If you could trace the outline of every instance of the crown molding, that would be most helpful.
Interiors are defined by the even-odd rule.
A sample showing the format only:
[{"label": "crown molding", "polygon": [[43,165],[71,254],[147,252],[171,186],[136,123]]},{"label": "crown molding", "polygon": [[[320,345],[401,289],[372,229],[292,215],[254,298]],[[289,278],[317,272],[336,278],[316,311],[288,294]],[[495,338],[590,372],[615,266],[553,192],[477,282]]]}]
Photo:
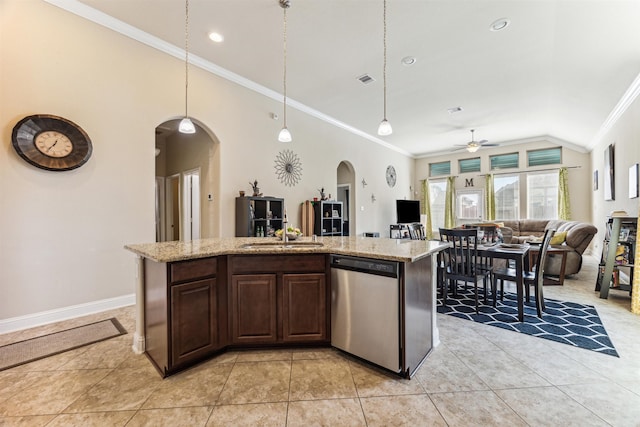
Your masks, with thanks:
[{"label": "crown molding", "polygon": [[617,122],[621,116],[625,113],[628,108],[636,99],[640,93],[640,73],[635,79],[622,97],[611,112],[596,134],[592,139],[587,147],[589,151],[592,151],[595,147]]}]

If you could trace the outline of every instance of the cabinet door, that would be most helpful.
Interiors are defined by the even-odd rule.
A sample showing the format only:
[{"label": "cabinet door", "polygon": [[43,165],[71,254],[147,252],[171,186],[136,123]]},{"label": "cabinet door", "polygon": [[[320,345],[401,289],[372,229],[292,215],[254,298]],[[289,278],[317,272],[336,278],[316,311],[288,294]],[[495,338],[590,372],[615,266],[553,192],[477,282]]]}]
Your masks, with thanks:
[{"label": "cabinet door", "polygon": [[176,285],[172,285],[170,289],[171,303],[171,348],[170,353],[172,358],[170,364],[171,368],[176,366],[199,358],[217,349],[218,334],[217,327],[217,316],[216,279],[212,278],[203,280]]},{"label": "cabinet door", "polygon": [[248,274],[246,275],[233,275],[231,286],[231,330],[233,343],[254,343],[277,342],[277,323],[276,274]]},{"label": "cabinet door", "polygon": [[326,305],[327,299],[325,274],[283,274],[283,341],[318,341],[327,339],[327,326]]}]

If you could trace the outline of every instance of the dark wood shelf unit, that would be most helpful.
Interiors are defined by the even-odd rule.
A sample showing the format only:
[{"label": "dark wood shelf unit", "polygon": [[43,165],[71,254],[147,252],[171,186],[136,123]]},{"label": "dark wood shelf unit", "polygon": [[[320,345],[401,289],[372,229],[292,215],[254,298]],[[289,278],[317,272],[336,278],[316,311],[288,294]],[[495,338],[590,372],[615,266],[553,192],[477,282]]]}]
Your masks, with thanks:
[{"label": "dark wood shelf unit", "polygon": [[344,220],[343,215],[343,203],[339,201],[318,201],[313,203],[314,209],[314,234],[321,236],[343,236],[343,224]]},{"label": "dark wood shelf unit", "polygon": [[[610,289],[626,291],[631,295],[634,270],[635,250],[635,245],[637,237],[637,229],[638,217],[608,217],[606,225],[605,234],[596,282],[595,290],[600,292],[600,298],[607,298]],[[612,252],[610,248],[616,248]]]},{"label": "dark wood shelf unit", "polygon": [[284,205],[284,199],[273,197],[260,197],[250,196],[248,197],[236,197],[236,237],[258,237],[258,232],[261,228],[264,233],[264,237],[273,237],[275,232],[283,227]]}]

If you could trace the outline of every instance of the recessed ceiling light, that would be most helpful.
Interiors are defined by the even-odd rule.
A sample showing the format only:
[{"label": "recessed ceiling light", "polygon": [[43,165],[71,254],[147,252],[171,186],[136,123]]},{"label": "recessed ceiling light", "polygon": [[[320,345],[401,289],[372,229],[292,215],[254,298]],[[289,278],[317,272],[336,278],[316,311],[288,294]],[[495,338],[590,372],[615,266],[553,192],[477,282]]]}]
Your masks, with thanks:
[{"label": "recessed ceiling light", "polygon": [[415,57],[411,56],[407,56],[407,57],[402,58],[401,63],[406,66],[410,66],[415,64],[417,60]]},{"label": "recessed ceiling light", "polygon": [[448,108],[447,111],[449,114],[453,114],[464,111],[463,110],[463,108],[459,106],[456,107]]},{"label": "recessed ceiling light", "polygon": [[490,26],[490,31],[499,31],[504,29],[510,24],[510,20],[506,18],[500,18],[492,23]]},{"label": "recessed ceiling light", "polygon": [[213,32],[209,33],[209,39],[215,42],[219,43],[223,41],[224,39],[224,37],[220,34],[216,32]]}]

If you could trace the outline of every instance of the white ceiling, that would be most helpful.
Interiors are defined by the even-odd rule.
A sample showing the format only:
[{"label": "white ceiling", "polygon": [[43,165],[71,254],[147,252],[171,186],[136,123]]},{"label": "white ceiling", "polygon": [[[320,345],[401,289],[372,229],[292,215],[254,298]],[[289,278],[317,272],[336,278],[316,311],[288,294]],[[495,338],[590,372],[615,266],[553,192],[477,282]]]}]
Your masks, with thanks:
[{"label": "white ceiling", "polygon": [[[447,151],[470,140],[469,129],[476,129],[476,139],[486,139],[493,143],[509,143],[539,137],[589,150],[605,120],[640,73],[640,1],[604,0],[387,0],[388,56],[388,118],[395,132],[387,137],[378,137],[376,131],[383,114],[383,85],[382,0],[292,0],[288,12],[288,96],[298,108],[315,110],[376,141],[382,140],[401,151],[417,157]],[[276,0],[190,0],[190,53],[199,58],[245,78],[265,88],[282,93],[282,47],[283,11]],[[82,0],[80,2],[182,49],[184,45],[184,0]],[[489,31],[490,23],[505,16],[512,23],[501,32]],[[226,37],[221,45],[211,42],[206,35],[214,29]],[[418,62],[409,68],[401,64],[401,58],[414,55]],[[377,80],[365,86],[356,77],[367,73]],[[69,9],[74,0],[46,0]],[[461,113],[449,114],[447,108],[461,106]],[[288,124],[295,140],[296,123],[290,120]],[[190,96],[198,96],[197,87],[190,87]],[[98,14],[95,21],[105,20]]]}]

